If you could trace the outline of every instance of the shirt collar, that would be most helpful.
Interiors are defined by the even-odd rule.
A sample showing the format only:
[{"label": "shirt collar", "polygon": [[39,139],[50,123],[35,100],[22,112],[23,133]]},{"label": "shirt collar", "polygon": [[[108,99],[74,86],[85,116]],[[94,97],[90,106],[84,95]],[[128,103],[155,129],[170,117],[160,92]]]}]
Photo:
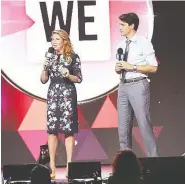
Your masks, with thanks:
[{"label": "shirt collar", "polygon": [[137,40],[137,33],[136,33],[129,39],[133,42],[136,42]]}]

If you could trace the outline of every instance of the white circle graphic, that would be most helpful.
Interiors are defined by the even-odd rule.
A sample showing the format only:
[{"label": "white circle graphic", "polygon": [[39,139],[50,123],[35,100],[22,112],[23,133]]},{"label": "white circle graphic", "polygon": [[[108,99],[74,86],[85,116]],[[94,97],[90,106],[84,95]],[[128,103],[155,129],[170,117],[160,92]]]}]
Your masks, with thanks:
[{"label": "white circle graphic", "polygon": [[[90,23],[86,23],[86,34],[96,34],[99,39],[92,41],[79,41],[78,24],[78,5],[76,1],[74,1],[70,35],[75,51],[80,56],[82,65],[83,82],[80,84],[76,84],[78,95],[78,102],[81,103],[87,102],[103,96],[107,94],[116,88],[119,82],[119,77],[114,70],[116,59],[115,55],[116,51],[112,54],[112,49],[113,41],[111,37],[110,26],[110,17],[112,16],[109,11],[110,5],[108,0],[103,1],[95,1],[97,2],[96,6],[88,6],[85,12],[85,16],[94,16],[94,22]],[[50,45],[46,40],[41,13],[39,7],[39,1],[34,1],[26,0],[26,13],[36,22],[29,29],[14,33],[1,38],[1,59],[3,75],[16,87],[27,94],[39,99],[46,99],[49,82],[44,85],[40,82],[40,77],[43,67],[44,57],[45,53]],[[150,1],[146,1],[147,7],[147,29],[146,31],[149,39],[152,39],[153,29],[153,8]],[[48,10],[48,16],[51,21],[52,9],[53,0],[46,3]],[[67,9],[67,1],[63,1],[63,13],[65,16]],[[57,23],[55,29],[57,29],[59,25]],[[117,34],[120,35],[119,30],[117,30]]]}]

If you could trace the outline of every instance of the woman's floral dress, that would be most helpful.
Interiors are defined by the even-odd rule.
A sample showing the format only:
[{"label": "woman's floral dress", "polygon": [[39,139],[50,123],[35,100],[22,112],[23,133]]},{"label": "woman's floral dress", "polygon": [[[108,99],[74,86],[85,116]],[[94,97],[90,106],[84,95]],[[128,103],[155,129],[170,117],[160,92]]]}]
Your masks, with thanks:
[{"label": "woman's floral dress", "polygon": [[73,53],[71,58],[65,59],[63,57],[61,54],[60,59],[56,59],[59,58],[60,57],[55,54],[51,60],[49,69],[50,85],[48,90],[47,101],[47,133],[50,134],[56,134],[61,133],[70,134],[77,133],[78,131],[78,123],[77,100],[77,95],[76,88],[73,82],[69,80],[69,79],[62,76],[61,71],[60,71],[62,67],[68,68],[68,69],[70,73],[78,78],[78,83],[82,83],[81,64],[80,59],[78,55],[74,53]]}]

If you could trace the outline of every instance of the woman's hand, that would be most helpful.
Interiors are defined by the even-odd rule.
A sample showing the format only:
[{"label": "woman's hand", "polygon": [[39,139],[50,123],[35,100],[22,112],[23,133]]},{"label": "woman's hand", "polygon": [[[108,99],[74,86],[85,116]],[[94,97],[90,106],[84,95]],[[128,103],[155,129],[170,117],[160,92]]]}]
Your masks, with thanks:
[{"label": "woman's hand", "polygon": [[45,72],[46,71],[49,69],[49,61],[45,61],[43,67]]},{"label": "woman's hand", "polygon": [[41,78],[40,78],[42,83],[44,84],[47,83],[47,82],[49,78],[49,70],[48,72],[49,68],[49,62],[47,61],[45,61],[43,65],[43,70],[41,74]]},{"label": "woman's hand", "polygon": [[61,70],[60,70],[63,76],[64,77],[68,78],[69,76],[69,70],[67,68],[63,68],[62,66]]}]

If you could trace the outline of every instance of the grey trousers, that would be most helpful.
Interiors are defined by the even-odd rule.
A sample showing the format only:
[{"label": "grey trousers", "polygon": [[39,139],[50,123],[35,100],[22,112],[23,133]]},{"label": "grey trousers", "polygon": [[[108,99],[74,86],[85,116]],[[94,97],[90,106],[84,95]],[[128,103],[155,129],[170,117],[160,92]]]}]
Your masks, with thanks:
[{"label": "grey trousers", "polygon": [[149,112],[150,104],[150,87],[149,83],[146,78],[137,82],[126,83],[120,82],[118,90],[118,130],[120,145],[120,149],[122,150],[128,148],[132,148],[132,134],[133,120],[134,114],[135,114],[137,121],[143,140],[146,150],[147,156],[152,157],[156,157],[158,156],[155,139],[150,118],[150,110]]}]

